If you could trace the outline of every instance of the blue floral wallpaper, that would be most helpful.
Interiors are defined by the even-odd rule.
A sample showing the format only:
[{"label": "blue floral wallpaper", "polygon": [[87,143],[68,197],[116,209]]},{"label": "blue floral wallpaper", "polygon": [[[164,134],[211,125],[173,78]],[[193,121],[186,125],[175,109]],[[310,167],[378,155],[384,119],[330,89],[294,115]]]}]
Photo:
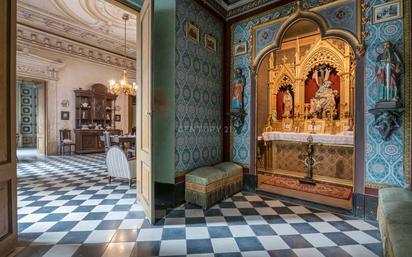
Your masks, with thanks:
[{"label": "blue floral wallpaper", "polygon": [[[373,127],[373,116],[366,112],[371,109],[375,102],[376,91],[375,84],[375,61],[377,56],[382,50],[384,40],[389,40],[393,42],[400,56],[403,56],[403,24],[402,19],[374,25],[369,23],[366,28],[371,34],[367,39],[367,51],[365,55],[366,62],[365,73],[365,89],[366,135],[365,139],[366,147],[366,158],[365,162],[366,170],[366,182],[370,183],[389,184],[403,187],[407,185],[403,172],[403,125],[396,131],[391,140],[386,142],[382,140],[378,133]],[[238,67],[242,68],[246,77],[245,96],[245,110],[247,114],[245,125],[240,134],[232,131],[232,160],[247,166],[249,165],[250,116],[249,110],[250,88],[251,82],[249,66],[249,55],[232,56],[232,70]],[[322,15],[327,20],[330,27],[335,28],[341,28],[356,34],[356,0],[349,1],[339,1],[343,4],[334,5],[326,10],[319,10],[318,13]],[[283,17],[289,13],[294,11],[294,4],[288,4],[249,19],[240,22],[233,25],[232,30],[232,44],[236,44],[240,41],[246,41],[250,38],[249,27]],[[257,44],[257,48],[262,49],[270,43],[278,29],[277,23],[269,27],[263,28],[255,33],[262,33],[267,32],[266,39]],[[310,0],[302,2],[304,7],[315,7],[325,1]],[[384,0],[372,0],[370,3],[371,6],[384,2]],[[372,8],[369,8],[368,15],[372,21]]]},{"label": "blue floral wallpaper", "polygon": [[[391,140],[387,141],[383,141],[376,130],[373,126],[374,116],[368,113],[366,115],[366,136],[365,140],[366,144],[366,182],[371,183],[380,183],[406,187],[407,183],[404,178],[403,161],[403,124],[395,132],[392,136]],[[375,62],[377,55],[383,51],[383,43],[388,40],[392,42],[399,56],[403,57],[403,21],[399,19],[391,21],[377,24],[368,23],[366,29],[371,34],[367,39],[367,51],[365,57],[365,111],[373,108],[377,94],[375,70]],[[382,0],[372,0],[370,3],[371,6],[385,2]],[[368,12],[369,19],[372,20],[372,7]]]},{"label": "blue floral wallpaper", "polygon": [[[222,138],[223,132],[221,128],[223,111],[223,28],[223,23],[191,0],[176,0],[176,7],[176,117],[176,135],[175,164],[177,172],[190,170],[200,166],[216,163],[222,161]],[[186,21],[193,22],[200,30],[200,42],[197,44],[186,38]],[[205,48],[204,39],[206,33],[215,37],[217,42],[217,52],[212,51]]]}]

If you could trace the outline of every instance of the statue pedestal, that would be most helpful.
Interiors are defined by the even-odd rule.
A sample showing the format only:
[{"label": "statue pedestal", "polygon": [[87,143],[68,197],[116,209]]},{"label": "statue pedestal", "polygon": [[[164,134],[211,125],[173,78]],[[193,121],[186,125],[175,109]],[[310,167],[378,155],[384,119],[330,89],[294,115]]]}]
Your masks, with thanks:
[{"label": "statue pedestal", "polygon": [[374,115],[375,119],[374,126],[379,132],[385,141],[389,140],[394,130],[399,127],[399,120],[402,114],[405,110],[399,101],[380,101],[375,104],[375,108],[369,110],[368,112]]}]

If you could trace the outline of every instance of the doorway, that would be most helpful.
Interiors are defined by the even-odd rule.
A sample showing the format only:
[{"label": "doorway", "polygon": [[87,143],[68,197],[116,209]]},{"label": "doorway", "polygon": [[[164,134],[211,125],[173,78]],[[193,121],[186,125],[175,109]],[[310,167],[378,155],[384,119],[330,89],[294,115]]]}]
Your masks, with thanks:
[{"label": "doorway", "polygon": [[38,157],[46,155],[47,151],[46,123],[47,119],[46,92],[46,82],[32,79],[18,78],[16,84],[16,134],[17,156],[19,160],[35,159]]}]

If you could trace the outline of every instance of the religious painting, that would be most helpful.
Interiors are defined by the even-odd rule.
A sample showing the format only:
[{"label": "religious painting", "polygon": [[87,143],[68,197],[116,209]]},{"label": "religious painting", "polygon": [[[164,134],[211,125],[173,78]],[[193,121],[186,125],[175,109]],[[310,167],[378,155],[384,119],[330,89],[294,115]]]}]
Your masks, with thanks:
[{"label": "religious painting", "polygon": [[246,80],[244,75],[242,69],[238,68],[236,68],[235,72],[234,83],[233,87],[232,94],[231,106],[233,110],[239,109],[243,109],[244,105],[243,100],[244,91],[244,87],[246,83]]},{"label": "religious painting", "polygon": [[66,111],[62,111],[61,114],[61,120],[69,120],[70,118],[70,112]]},{"label": "religious painting", "polygon": [[115,116],[115,120],[116,122],[120,122],[121,120],[121,115],[117,114]]},{"label": "religious painting", "polygon": [[396,0],[394,1],[386,2],[382,4],[377,5],[373,7],[373,24],[390,21],[396,19],[402,18],[402,1],[400,0]]},{"label": "religious painting", "polygon": [[247,43],[245,40],[244,42],[240,42],[234,45],[234,56],[242,55],[247,53],[248,49],[247,48]]},{"label": "religious painting", "polygon": [[205,40],[204,38],[205,42],[204,43],[206,48],[214,52],[216,52],[217,48],[216,38],[208,34],[205,34]]},{"label": "religious painting", "polygon": [[186,25],[186,37],[195,43],[198,44],[200,40],[200,37],[199,28],[192,23],[191,22],[187,22]]}]

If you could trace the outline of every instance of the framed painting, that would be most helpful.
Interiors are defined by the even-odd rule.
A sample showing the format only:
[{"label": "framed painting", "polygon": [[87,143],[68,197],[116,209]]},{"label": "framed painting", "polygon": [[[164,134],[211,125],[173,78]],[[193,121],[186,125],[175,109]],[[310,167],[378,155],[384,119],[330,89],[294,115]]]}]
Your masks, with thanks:
[{"label": "framed painting", "polygon": [[187,22],[186,25],[186,37],[195,43],[198,44],[200,40],[200,35],[199,28],[192,23],[191,22]]},{"label": "framed painting", "polygon": [[116,122],[120,122],[121,120],[121,115],[117,114],[115,116],[115,120]]},{"label": "framed painting", "polygon": [[402,1],[400,0],[396,0],[387,2],[374,6],[373,7],[373,24],[375,24],[389,21],[402,18],[403,12]]},{"label": "framed painting", "polygon": [[234,45],[234,56],[243,55],[243,54],[247,54],[248,50],[247,46],[247,42],[245,41],[241,42],[240,42]]},{"label": "framed painting", "polygon": [[69,120],[70,118],[70,112],[66,111],[61,111],[61,120]]},{"label": "framed painting", "polygon": [[217,43],[216,38],[208,34],[205,34],[204,43],[205,43],[205,47],[209,50],[214,51],[212,52],[216,52],[217,48]]}]

